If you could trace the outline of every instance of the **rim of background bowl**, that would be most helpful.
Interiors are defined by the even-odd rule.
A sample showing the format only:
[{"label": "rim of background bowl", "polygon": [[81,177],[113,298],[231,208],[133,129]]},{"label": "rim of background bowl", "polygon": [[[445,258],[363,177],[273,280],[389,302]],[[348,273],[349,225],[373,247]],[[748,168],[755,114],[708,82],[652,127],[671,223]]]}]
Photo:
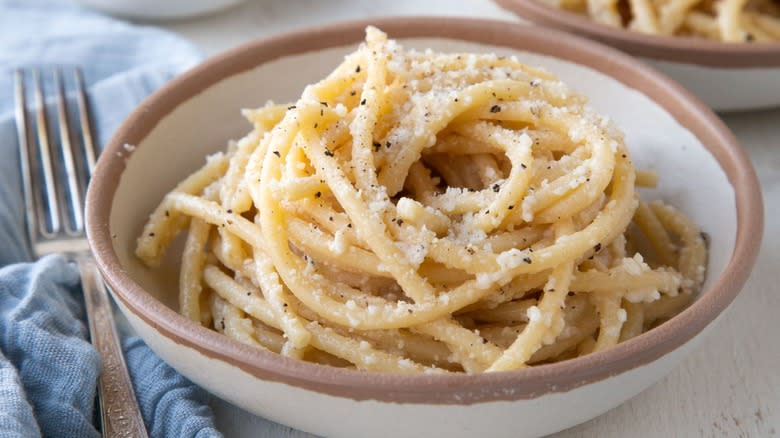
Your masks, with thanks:
[{"label": "rim of background bowl", "polygon": [[728,43],[703,39],[650,35],[625,29],[612,27],[598,23],[583,15],[553,7],[540,0],[494,0],[498,5],[520,17],[535,23],[578,34],[601,42],[624,51],[634,56],[640,56],[656,60],[713,67],[730,68],[747,68],[780,67],[780,41],[757,43]]},{"label": "rim of background bowl", "polygon": [[[748,277],[758,252],[763,224],[763,207],[757,177],[748,159],[730,132],[710,110],[680,86],[648,67],[613,49],[570,35],[501,21],[453,18],[417,17],[391,17],[387,18],[353,21],[295,31],[248,43],[209,60],[176,78],[142,102],[120,126],[101,154],[87,197],[87,228],[89,241],[98,265],[114,294],[129,310],[176,343],[192,348],[209,357],[225,361],[261,379],[280,382],[318,392],[358,400],[369,399],[392,402],[440,404],[469,404],[486,401],[530,399],[552,392],[562,392],[624,372],[658,359],[694,337],[719,315],[733,300]],[[472,375],[401,375],[340,369],[296,360],[244,346],[181,316],[150,295],[125,272],[113,248],[109,220],[114,195],[126,163],[124,143],[143,147],[142,141],[160,120],[189,98],[225,78],[278,58],[362,41],[367,24],[377,25],[393,38],[444,38],[506,47],[560,57],[602,72],[653,98],[705,145],[722,166],[735,190],[738,222],[734,253],[724,272],[689,308],[659,327],[608,350],[572,360],[515,371]]]}]

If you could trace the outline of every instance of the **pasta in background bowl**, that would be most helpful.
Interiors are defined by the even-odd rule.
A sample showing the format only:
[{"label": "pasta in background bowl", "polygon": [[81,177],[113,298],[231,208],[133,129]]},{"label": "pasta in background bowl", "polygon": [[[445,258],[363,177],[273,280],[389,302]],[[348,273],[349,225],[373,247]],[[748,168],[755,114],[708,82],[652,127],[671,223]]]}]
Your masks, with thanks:
[{"label": "pasta in background bowl", "polygon": [[780,106],[780,82],[780,10],[775,2],[760,0],[748,2],[737,0],[703,1],[688,1],[684,0],[612,2],[599,0],[495,0],[500,6],[532,22],[573,33],[601,42],[640,58],[679,82],[717,111],[733,111]]},{"label": "pasta in background bowl", "polygon": [[626,29],[644,34],[685,38],[700,38],[732,43],[760,43],[780,41],[780,7],[771,0],[722,0],[717,2],[708,0],[672,0],[664,2],[658,1],[637,0],[621,2],[617,1],[589,0],[582,1],[572,0],[543,0],[551,6],[588,16],[594,22],[607,26]]},{"label": "pasta in background bowl", "polygon": [[[107,145],[88,196],[89,236],[99,264],[117,301],[135,329],[160,356],[198,384],[256,414],[320,435],[357,436],[469,435],[488,428],[495,436],[536,436],[567,428],[612,408],[659,379],[690,351],[738,292],[754,261],[761,231],[761,203],[755,175],[733,138],[713,114],[665,78],[613,51],[576,38],[498,22],[424,18],[406,18],[344,24],[281,36],[242,47],[212,60],[177,79],[142,104]],[[147,267],[135,256],[136,242],[151,211],[175,185],[201,166],[205,156],[222,150],[227,139],[240,137],[247,131],[238,111],[269,99],[295,104],[248,114],[256,121],[273,125],[307,121],[306,132],[316,136],[321,123],[334,123],[349,108],[368,107],[353,114],[371,117],[371,93],[345,88],[345,100],[354,90],[357,103],[320,98],[297,100],[305,86],[327,76],[361,41],[366,24],[376,24],[408,48],[453,53],[495,54],[496,58],[543,68],[588,98],[596,112],[609,116],[624,133],[631,160],[637,168],[654,170],[659,176],[658,188],[640,193],[643,199],[660,199],[675,206],[711,236],[706,279],[699,296],[688,309],[652,330],[603,351],[568,360],[511,371],[473,374],[437,372],[414,375],[361,371],[305,362],[237,342],[176,313],[180,246],[190,242],[174,242],[155,270]],[[355,192],[329,178],[314,181],[293,200],[283,178],[267,186],[262,207],[278,212],[275,202],[309,202],[303,211],[311,222],[317,211],[310,203]],[[210,288],[243,292],[243,297],[257,298],[253,284],[225,269],[233,262],[236,270],[258,267],[256,263],[240,264],[217,252],[206,256]],[[276,229],[264,238],[278,241],[274,266],[292,255],[302,264],[279,275],[285,281],[315,281],[330,274],[307,269],[306,251],[287,249],[286,230]],[[408,188],[406,205],[394,222],[399,234],[428,210],[415,207],[416,198]],[[344,163],[346,151],[321,143],[318,158],[308,163],[335,172],[334,163]],[[234,216],[230,204],[209,221],[245,227],[248,234],[257,233],[248,214]],[[260,177],[290,172],[306,179],[307,162],[286,160],[291,166],[263,165]],[[522,268],[542,262],[544,250],[511,253],[502,263]],[[265,163],[302,152],[276,141],[262,158]],[[494,206],[506,199],[505,181],[484,189]],[[362,149],[352,147],[352,160],[387,149],[385,138],[378,149],[372,140]],[[487,106],[483,119],[513,112],[512,106],[501,102]],[[286,340],[277,335],[277,346],[295,357],[294,331]],[[380,341],[364,340],[351,349],[354,355],[379,346]],[[178,197],[179,212],[189,202],[208,202],[217,192],[198,198]],[[209,307],[217,312],[237,313],[218,292],[222,300]],[[476,360],[456,365],[476,372],[490,367]],[[470,331],[464,319],[459,327],[439,327],[443,333]],[[493,221],[487,212],[482,227],[500,227],[506,218]],[[322,236],[305,234],[295,245],[310,245]],[[251,333],[253,326],[240,322],[231,325],[239,333]],[[608,193],[611,197],[630,181],[617,179]],[[317,338],[317,350],[328,351],[328,336]],[[588,242],[585,258],[604,249]],[[258,312],[257,303],[248,302],[241,312]],[[404,182],[394,177],[382,181],[387,188]],[[350,335],[348,311],[340,336]],[[161,229],[146,229],[145,236],[154,238]],[[555,94],[551,81],[538,88]],[[303,268],[303,280],[287,275]],[[261,228],[275,227],[272,214]],[[272,196],[273,186],[283,190],[281,198]],[[346,214],[352,222],[361,220],[360,214]],[[357,66],[345,63],[346,70],[356,74]],[[173,215],[163,207],[158,213],[164,218]],[[284,295],[275,311],[284,312]],[[317,317],[298,310],[307,321]],[[314,339],[318,329],[305,325]],[[344,254],[345,263],[361,262]],[[533,136],[518,137],[527,146]],[[305,305],[316,308],[317,296]],[[209,124],[194,125],[195,120],[209,120]],[[316,232],[312,227],[300,227],[299,231]],[[399,269],[388,264],[380,272]],[[523,69],[514,63],[508,73]],[[427,219],[434,233],[436,219]],[[408,255],[413,249],[396,246]],[[219,156],[209,161],[217,167]],[[528,75],[547,75],[529,70]]]}]

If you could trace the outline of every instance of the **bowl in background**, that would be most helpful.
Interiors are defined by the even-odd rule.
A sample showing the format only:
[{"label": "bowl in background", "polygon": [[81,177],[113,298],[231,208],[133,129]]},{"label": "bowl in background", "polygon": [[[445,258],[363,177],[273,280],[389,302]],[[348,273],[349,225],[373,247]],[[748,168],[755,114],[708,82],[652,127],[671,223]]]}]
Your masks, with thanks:
[{"label": "bowl in background", "polygon": [[132,19],[151,20],[167,20],[188,18],[205,15],[233,6],[244,0],[123,0],[78,0],[78,2],[106,13]]},{"label": "bowl in background", "polygon": [[[611,409],[659,380],[688,354],[737,295],[751,269],[759,248],[763,218],[761,197],[755,172],[734,138],[711,111],[675,83],[624,54],[582,38],[499,21],[419,17],[359,21],[299,31],[253,42],[211,59],[179,77],[144,101],[117,130],[100,159],[87,196],[88,234],[97,262],[120,308],[140,336],[162,358],[187,377],[222,398],[263,417],[318,435],[351,437],[468,436],[486,432],[491,436],[539,436],[571,427]],[[517,371],[474,375],[400,375],[361,372],[304,362],[245,346],[176,314],[176,260],[168,260],[168,270],[148,270],[134,255],[135,242],[149,213],[178,181],[200,166],[207,154],[224,149],[228,139],[242,137],[250,128],[238,110],[258,106],[270,99],[281,102],[297,99],[305,85],[321,79],[362,41],[367,24],[374,24],[406,46],[447,51],[491,52],[518,56],[524,63],[545,67],[579,92],[588,95],[595,109],[610,116],[624,131],[635,162],[660,172],[661,186],[653,193],[678,207],[712,236],[707,282],[696,303],[661,326],[606,351],[571,360]]]},{"label": "bowl in background", "polygon": [[576,34],[611,46],[641,59],[680,83],[716,111],[735,111],[775,107],[780,106],[780,41],[761,43],[730,43],[692,38],[650,35],[598,23],[583,15],[553,7],[540,0],[494,0],[502,7],[533,23]]}]

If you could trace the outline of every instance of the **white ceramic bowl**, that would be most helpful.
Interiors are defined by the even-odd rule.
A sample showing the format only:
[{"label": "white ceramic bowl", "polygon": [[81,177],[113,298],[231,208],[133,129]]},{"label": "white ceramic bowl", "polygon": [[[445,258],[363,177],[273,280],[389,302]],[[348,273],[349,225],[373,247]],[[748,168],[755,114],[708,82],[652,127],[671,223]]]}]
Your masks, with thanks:
[{"label": "white ceramic bowl", "polygon": [[609,45],[641,59],[676,80],[717,111],[734,111],[775,107],[780,106],[780,41],[764,43],[736,44],[698,39],[649,35],[599,24],[582,15],[552,7],[539,0],[495,0],[499,5],[534,23],[580,35]]},{"label": "white ceramic bowl", "polygon": [[178,19],[204,15],[224,9],[239,3],[244,0],[77,0],[82,4],[110,14],[134,19],[153,20],[159,20]]},{"label": "white ceramic bowl", "polygon": [[228,139],[241,137],[250,128],[238,111],[273,99],[280,102],[296,99],[304,85],[320,79],[362,40],[366,22],[355,22],[298,32],[254,42],[215,58],[176,79],[142,103],[121,126],[102,154],[88,195],[88,233],[97,260],[121,310],[152,349],[180,372],[219,396],[255,414],[319,435],[353,437],[486,436],[537,436],[565,429],[609,410],[656,382],[689,353],[738,293],[750,271],[759,247],[763,214],[758,182],[749,162],[729,132],[713,113],[675,83],[619,52],[579,38],[503,22],[444,18],[398,18],[371,21],[407,46],[452,51],[491,52],[516,55],[526,63],[544,67],[590,98],[594,107],[612,117],[625,132],[636,163],[659,171],[662,185],[649,196],[662,198],[681,208],[712,236],[706,286],[695,304],[660,327],[609,350],[573,360],[518,371],[476,375],[433,375],[405,376],[347,370],[298,361],[248,347],[199,326],[176,313],[176,260],[163,273],[145,268],[133,255],[135,241],[149,212],[178,181],[202,164],[205,154],[223,149]]}]

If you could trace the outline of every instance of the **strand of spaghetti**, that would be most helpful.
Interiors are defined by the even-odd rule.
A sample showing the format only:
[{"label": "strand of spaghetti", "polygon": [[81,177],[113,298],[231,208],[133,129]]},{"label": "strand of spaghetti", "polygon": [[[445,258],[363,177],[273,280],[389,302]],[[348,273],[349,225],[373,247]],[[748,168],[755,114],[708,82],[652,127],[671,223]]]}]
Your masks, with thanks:
[{"label": "strand of spaghetti", "polygon": [[290,219],[287,224],[291,242],[297,247],[305,251],[307,255],[341,269],[356,272],[362,272],[372,276],[387,277],[392,277],[391,273],[378,268],[382,262],[374,253],[351,245],[345,245],[340,250],[335,248],[339,247],[332,237],[328,235],[314,225],[298,219]]},{"label": "strand of spaghetti", "polygon": [[[416,161],[410,168],[405,184],[405,188],[410,191],[413,197],[420,202],[433,207],[433,201],[437,196],[441,194],[437,186],[440,181],[438,177],[432,177],[430,171],[421,161]],[[443,211],[440,207],[438,209]]]},{"label": "strand of spaghetti", "polygon": [[596,345],[596,341],[594,336],[588,336],[577,346],[577,356],[583,356],[592,353],[594,350]]},{"label": "strand of spaghetti", "polygon": [[181,265],[179,276],[179,312],[186,317],[195,322],[201,322],[200,298],[201,298],[203,269],[206,261],[205,248],[210,234],[211,226],[203,220],[195,218],[191,221],[188,234],[182,254]]},{"label": "strand of spaghetti", "polygon": [[361,74],[360,66],[365,62],[365,53],[361,51],[357,51],[346,56],[343,62],[337,67],[324,79],[313,86],[306,87],[303,93],[303,98],[314,97],[317,101],[334,102],[338,102],[353,107],[356,102],[361,98],[355,94],[347,93],[348,90],[356,91],[359,88],[361,80],[363,80],[364,73]]},{"label": "strand of spaghetti", "polygon": [[324,327],[315,322],[311,322],[307,327],[315,336],[312,340],[312,344],[317,348],[354,363],[358,369],[370,371],[379,371],[414,374],[425,372],[437,372],[436,368],[425,367],[407,358],[403,358],[374,348],[367,341],[360,341],[347,337],[339,335],[331,328]]},{"label": "strand of spaghetti", "polygon": [[290,104],[273,104],[271,101],[262,107],[254,109],[242,109],[241,112],[244,117],[255,126],[255,130],[259,133],[263,133],[270,130],[279,123],[279,122],[284,116]]},{"label": "strand of spaghetti", "polygon": [[301,199],[310,199],[314,197],[316,193],[322,193],[330,190],[325,182],[315,175],[295,178],[290,178],[272,185],[273,193],[277,199],[283,199],[287,201],[295,201]]},{"label": "strand of spaghetti", "polygon": [[267,349],[276,353],[280,352],[285,342],[285,340],[281,332],[271,328],[253,318],[254,336],[257,341]]},{"label": "strand of spaghetti", "polygon": [[617,268],[604,272],[590,270],[582,272],[578,271],[575,274],[571,284],[571,290],[579,292],[608,293],[615,291],[627,291],[651,288],[656,289],[670,295],[675,295],[682,282],[682,277],[679,273],[665,269],[660,269],[632,274],[621,268]]},{"label": "strand of spaghetti", "polygon": [[332,235],[336,246],[348,245],[367,250],[371,250],[357,235],[348,216],[344,213],[328,207],[321,202],[308,198],[296,202],[292,202],[288,199],[285,205],[286,209],[303,220],[307,220],[314,223],[316,227]]},{"label": "strand of spaghetti", "polygon": [[765,31],[763,27],[758,24],[751,16],[743,13],[740,18],[740,23],[746,39],[758,42],[768,42],[777,39],[770,33]]},{"label": "strand of spaghetti", "polygon": [[307,167],[309,167],[300,137],[295,137],[289,151],[284,158],[282,174],[284,175],[284,179],[294,180],[308,176]]},{"label": "strand of spaghetti", "polygon": [[466,273],[474,275],[492,272],[497,272],[501,269],[501,265],[497,261],[497,257],[494,253],[480,249],[474,245],[462,244],[457,243],[452,238],[436,238],[431,244],[428,251],[428,255],[431,259],[448,267],[465,271]]},{"label": "strand of spaghetti", "polygon": [[657,187],[658,181],[658,174],[654,171],[640,169],[636,169],[636,185],[640,187],[653,188]]},{"label": "strand of spaghetti", "polygon": [[687,294],[699,290],[704,280],[705,269],[707,257],[706,243],[700,230],[693,222],[671,206],[656,201],[649,204],[651,208],[665,228],[677,234],[682,242],[682,246],[679,251],[677,270],[688,280],[682,283],[683,289]]},{"label": "strand of spaghetti", "polygon": [[740,14],[748,0],[723,0],[719,5],[719,10],[717,14],[717,20],[720,30],[722,39],[727,42],[743,42],[746,38],[745,32],[741,30],[740,19]]},{"label": "strand of spaghetti", "polygon": [[713,16],[697,11],[691,11],[684,19],[685,26],[696,34],[708,38],[717,40],[721,39],[721,31],[717,20]]},{"label": "strand of spaghetti", "polygon": [[335,326],[330,327],[345,336],[357,336],[361,339],[369,342],[377,348],[398,356],[404,356],[418,363],[428,366],[451,370],[456,368],[462,369],[458,363],[453,360],[450,350],[442,343],[433,339],[429,336],[412,333],[407,330],[386,330],[352,331]]},{"label": "strand of spaghetti", "polygon": [[[401,76],[396,76],[391,81],[378,96],[377,120],[372,133],[372,138],[377,140],[385,138],[389,132],[400,120],[403,114],[396,110],[410,98],[410,93],[405,82],[405,78]],[[380,168],[387,164],[392,143],[388,142],[381,143],[377,141],[372,144],[374,152],[374,157],[377,168]],[[388,72],[385,76],[390,77]]]},{"label": "strand of spaghetti", "polygon": [[623,325],[619,341],[622,342],[637,336],[644,331],[644,308],[642,304],[625,301],[622,306],[626,309],[627,319]]},{"label": "strand of spaghetti", "polygon": [[553,344],[543,346],[533,354],[527,363],[534,364],[552,359],[559,356],[567,351],[573,350],[587,338],[592,336],[598,328],[599,324],[598,318],[594,312],[584,313],[577,321],[567,325],[563,332],[559,336]]},{"label": "strand of spaghetti", "polygon": [[135,253],[147,266],[158,267],[161,261],[163,249],[168,246],[173,239],[188,223],[188,218],[182,216],[168,208],[167,198],[170,194],[179,193],[194,194],[199,193],[207,186],[215,181],[223,175],[228,164],[228,160],[224,154],[218,153],[207,157],[205,165],[178,184],[163,200],[157,208],[153,211],[144,227],[142,232],[138,239]]},{"label": "strand of spaghetti", "polygon": [[538,242],[542,238],[546,228],[542,226],[528,226],[509,231],[494,233],[487,238],[486,243],[489,244],[493,251],[503,252],[515,248],[527,248]]},{"label": "strand of spaghetti", "polygon": [[526,299],[524,300],[507,302],[491,309],[482,309],[466,314],[470,317],[483,322],[528,322],[528,317],[527,312],[530,307],[536,305],[537,300],[533,299]]},{"label": "strand of spaghetti", "polygon": [[751,19],[758,26],[765,32],[775,39],[780,39],[780,16],[776,17],[766,14],[751,12],[746,12],[745,15]]},{"label": "strand of spaghetti", "polygon": [[492,154],[477,154],[470,157],[454,157],[457,159],[465,160],[465,163],[470,164],[464,166],[464,170],[472,169],[476,169],[482,186],[489,186],[496,182],[501,174],[501,170],[495,158]]},{"label": "strand of spaghetti", "polygon": [[689,304],[692,299],[691,294],[680,294],[676,296],[662,296],[661,298],[650,303],[643,303],[644,321],[646,328],[658,319],[665,318],[678,313]]},{"label": "strand of spaghetti", "polygon": [[680,27],[684,24],[687,12],[697,4],[701,2],[701,0],[671,0],[662,4],[659,9],[660,32],[665,35],[672,35],[677,32]]},{"label": "strand of spaghetti", "polygon": [[600,351],[616,345],[619,340],[622,326],[627,317],[625,310],[621,308],[621,294],[614,292],[600,294],[594,294],[590,295],[591,301],[597,309],[600,321],[599,331],[595,346],[593,351]]},{"label": "strand of spaghetti", "polygon": [[[281,353],[282,349],[286,342],[282,334],[268,327],[256,320],[253,320],[255,330],[254,335],[258,342],[269,350],[275,353]],[[305,351],[302,359],[312,362],[337,367],[354,367],[350,362],[326,352],[309,346]]]},{"label": "strand of spaghetti", "polygon": [[650,207],[645,202],[640,202],[634,217],[634,221],[648,238],[651,245],[655,251],[660,263],[666,266],[676,266],[677,262],[675,254],[676,249],[672,242],[670,237],[657,217]]},{"label": "strand of spaghetti", "polygon": [[[524,367],[533,354],[545,344],[552,344],[557,336],[563,331],[564,325],[562,310],[565,306],[565,299],[568,293],[574,264],[572,260],[568,260],[555,267],[543,289],[543,294],[539,301],[538,306],[533,306],[528,309],[528,315],[529,321],[525,328],[509,348],[505,350],[499,358],[486,370],[492,372],[510,370]],[[565,220],[555,225],[555,232],[558,237],[570,235],[574,227],[570,220]]]},{"label": "strand of spaghetti", "polygon": [[465,180],[468,176],[461,173],[451,158],[439,155],[426,155],[424,161],[425,163],[438,173],[447,185],[451,187],[464,187],[470,190],[474,190],[474,187],[479,186],[476,184],[468,184]]},{"label": "strand of spaghetti", "polygon": [[292,348],[288,347],[285,351],[290,351],[294,354],[301,354],[310,342],[311,336],[304,326],[305,322],[289,309],[289,298],[278,277],[271,262],[260,248],[255,247],[253,251],[253,261],[252,268],[254,272],[254,276],[266,300],[280,323],[280,327]]},{"label": "strand of spaghetti", "polygon": [[549,160],[545,158],[539,157],[535,160],[533,169],[535,180],[542,181],[546,180],[550,181],[554,181],[576,170],[590,155],[590,148],[586,145],[580,145],[568,154],[563,156],[558,160]]},{"label": "strand of spaghetti", "polygon": [[331,282],[344,284],[356,290],[364,290],[377,291],[389,300],[393,300],[391,294],[395,293],[396,298],[400,291],[393,279],[385,277],[380,277],[368,276],[363,273],[357,273],[338,269],[323,263],[318,263],[315,259],[313,261],[317,268],[317,273],[321,275],[327,280]]},{"label": "strand of spaghetti", "polygon": [[423,333],[429,335],[447,345],[467,372],[472,373],[482,372],[501,355],[501,349],[476,333],[461,326],[452,320],[443,319],[412,328],[412,332]]},{"label": "strand of spaghetti", "polygon": [[429,206],[451,216],[456,215],[476,212],[484,209],[491,200],[495,197],[495,193],[490,190],[483,190],[476,192],[467,191],[467,189],[448,187],[446,191],[442,193],[436,192],[427,192],[418,198],[425,206]]},{"label": "strand of spaghetti", "polygon": [[550,275],[550,269],[533,274],[519,275],[507,284],[499,288],[498,293],[487,295],[478,301],[470,305],[465,306],[457,311],[459,313],[472,311],[482,309],[492,309],[504,303],[519,299],[526,298],[529,294],[542,288]]},{"label": "strand of spaghetti", "polygon": [[[552,223],[563,218],[569,218],[591,205],[602,195],[603,189],[599,190],[600,184],[605,180],[609,181],[609,176],[615,161],[614,154],[606,152],[605,148],[597,148],[590,160],[590,176],[577,176],[564,187],[571,189],[574,185],[574,190],[559,198],[558,202],[543,208],[545,196],[549,190],[553,197],[558,196],[556,189],[551,187],[555,182],[535,193],[536,202],[532,204],[533,220],[537,223]],[[623,160],[628,160],[624,148],[621,155]],[[523,214],[528,212],[524,201]]]},{"label": "strand of spaghetti", "polygon": [[226,302],[216,294],[211,294],[210,301],[211,311],[214,316],[215,326],[217,330],[234,339],[242,343],[265,350],[265,346],[258,342],[254,336],[254,328],[250,320],[244,317],[244,312],[235,306]]},{"label": "strand of spaghetti", "polygon": [[246,250],[243,243],[240,238],[229,232],[223,228],[217,228],[219,238],[213,244],[213,252],[218,252],[222,254],[222,258],[228,260],[227,264],[231,266],[236,266],[241,264],[248,259],[251,252]]},{"label": "strand of spaghetti", "polygon": [[586,2],[590,16],[596,21],[603,24],[615,27],[621,27],[621,20],[617,10],[617,2],[614,0],[586,0]]},{"label": "strand of spaghetti", "polygon": [[241,185],[246,164],[251,154],[259,145],[262,139],[263,131],[256,129],[239,141],[236,146],[236,150],[230,158],[220,191],[220,197],[222,205],[239,213],[243,213],[249,209],[251,202],[246,191]]},{"label": "strand of spaghetti", "polygon": [[543,0],[543,2],[550,5],[554,7],[565,9],[574,10],[579,10],[585,8],[585,0]]},{"label": "strand of spaghetti", "polygon": [[645,33],[652,34],[658,34],[660,31],[655,9],[654,10],[649,0],[628,0],[633,13],[633,18],[629,24],[629,28]]},{"label": "strand of spaghetti", "polygon": [[419,227],[425,226],[438,235],[445,235],[451,226],[451,219],[439,211],[430,207],[426,207],[416,200],[407,197],[403,197],[398,200],[396,207],[398,217]]}]

